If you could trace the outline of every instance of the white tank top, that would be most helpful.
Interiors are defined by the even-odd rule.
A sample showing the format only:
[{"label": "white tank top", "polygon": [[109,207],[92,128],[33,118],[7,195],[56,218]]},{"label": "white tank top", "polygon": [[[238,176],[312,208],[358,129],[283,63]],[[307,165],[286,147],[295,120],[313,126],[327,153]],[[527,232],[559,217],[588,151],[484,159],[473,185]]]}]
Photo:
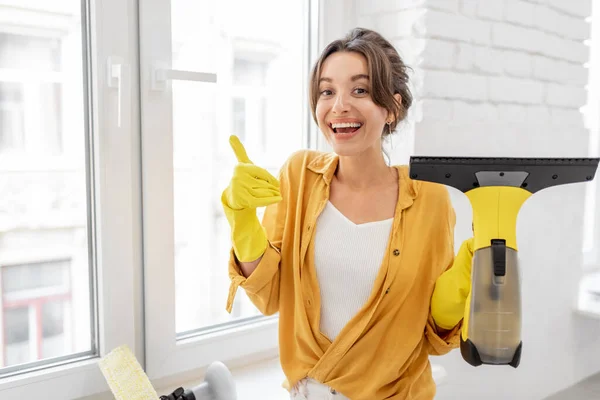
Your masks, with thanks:
[{"label": "white tank top", "polygon": [[328,201],[323,211],[317,220],[315,236],[315,266],[320,289],[321,305],[320,329],[331,341],[335,339],[344,326],[353,318],[366,302],[373,288],[375,280],[380,269],[388,242],[393,221],[393,218],[380,221],[366,223],[357,225],[347,218]]}]

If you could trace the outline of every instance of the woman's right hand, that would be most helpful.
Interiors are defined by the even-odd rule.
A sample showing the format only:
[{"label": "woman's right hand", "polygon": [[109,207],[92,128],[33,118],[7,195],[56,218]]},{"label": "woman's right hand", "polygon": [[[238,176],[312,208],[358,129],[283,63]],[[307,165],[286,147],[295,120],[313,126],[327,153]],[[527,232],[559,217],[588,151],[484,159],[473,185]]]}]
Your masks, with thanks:
[{"label": "woman's right hand", "polygon": [[232,178],[229,185],[224,191],[222,200],[226,206],[235,211],[250,209],[254,209],[279,202],[282,198],[280,192],[279,181],[265,169],[253,164],[249,158],[243,145],[237,136],[233,135],[230,138],[230,144],[236,156],[238,162],[234,169]]},{"label": "woman's right hand", "polygon": [[234,173],[229,185],[223,192],[221,198],[223,209],[231,228],[231,236],[234,252],[238,260],[244,263],[256,261],[262,257],[268,245],[266,234],[256,214],[256,208],[270,205],[282,200],[279,181],[264,169],[253,164],[249,158],[242,144],[236,136],[230,136],[230,143],[238,162],[234,169]]}]

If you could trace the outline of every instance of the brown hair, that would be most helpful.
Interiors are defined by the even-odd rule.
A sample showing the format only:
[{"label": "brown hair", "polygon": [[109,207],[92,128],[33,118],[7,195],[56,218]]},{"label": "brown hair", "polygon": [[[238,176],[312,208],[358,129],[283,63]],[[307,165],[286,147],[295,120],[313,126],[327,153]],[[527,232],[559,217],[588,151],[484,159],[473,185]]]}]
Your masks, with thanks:
[{"label": "brown hair", "polygon": [[[341,51],[355,52],[364,56],[367,60],[371,97],[374,103],[384,108],[394,116],[393,122],[385,127],[382,135],[387,136],[394,131],[398,123],[406,117],[408,110],[412,103],[412,95],[408,87],[408,76],[406,72],[406,66],[396,50],[389,42],[378,33],[371,30],[360,28],[355,28],[347,34],[344,38],[333,41],[324,49],[313,68],[310,80],[309,91],[310,104],[313,118],[318,124],[315,111],[319,95],[319,81],[323,63],[333,53]],[[400,94],[401,98],[400,104],[394,97],[395,94]]]}]

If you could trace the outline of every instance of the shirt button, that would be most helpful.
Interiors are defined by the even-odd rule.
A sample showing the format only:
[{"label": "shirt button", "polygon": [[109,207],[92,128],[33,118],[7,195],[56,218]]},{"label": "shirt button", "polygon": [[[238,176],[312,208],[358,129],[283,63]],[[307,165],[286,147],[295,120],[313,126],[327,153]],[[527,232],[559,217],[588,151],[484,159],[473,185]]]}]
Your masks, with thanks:
[{"label": "shirt button", "polygon": [[394,249],[393,254],[395,255],[393,256],[398,256],[400,253],[398,249]]},{"label": "shirt button", "polygon": [[331,388],[330,389],[330,393],[335,395],[336,393],[337,395],[337,391],[335,389]]},{"label": "shirt button", "polygon": [[385,292],[385,294],[388,294],[390,290],[388,287]]}]

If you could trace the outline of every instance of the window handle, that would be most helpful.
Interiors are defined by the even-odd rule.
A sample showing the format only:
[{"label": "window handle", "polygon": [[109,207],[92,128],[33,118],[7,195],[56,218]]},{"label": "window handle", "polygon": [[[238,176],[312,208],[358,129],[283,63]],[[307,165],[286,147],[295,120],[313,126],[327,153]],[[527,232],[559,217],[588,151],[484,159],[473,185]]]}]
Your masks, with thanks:
[{"label": "window handle", "polygon": [[130,75],[129,66],[125,64],[123,58],[115,56],[108,57],[107,69],[108,75],[108,86],[111,88],[117,89],[117,126],[120,128],[125,125],[123,122],[124,114],[128,116],[129,114],[125,112],[124,107],[130,106],[130,102],[129,98],[130,92]]},{"label": "window handle", "polygon": [[201,72],[169,69],[164,63],[155,63],[152,68],[151,85],[152,90],[159,91],[165,90],[167,81],[171,80],[190,81],[196,82],[215,83],[217,82],[217,75],[214,73]]}]

